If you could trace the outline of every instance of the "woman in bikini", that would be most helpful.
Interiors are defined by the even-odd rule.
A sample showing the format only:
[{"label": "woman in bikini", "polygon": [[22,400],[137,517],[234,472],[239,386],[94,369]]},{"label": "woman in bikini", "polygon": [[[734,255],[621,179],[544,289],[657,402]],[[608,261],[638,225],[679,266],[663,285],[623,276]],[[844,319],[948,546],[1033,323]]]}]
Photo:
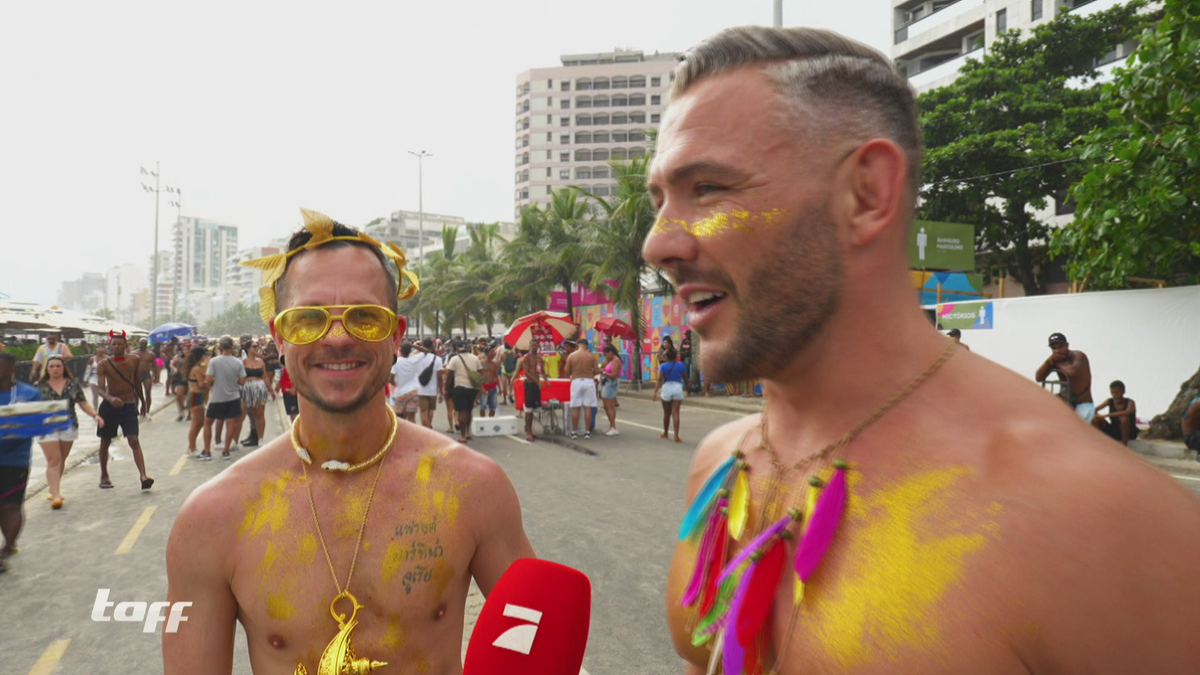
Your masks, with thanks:
[{"label": "woman in bikini", "polygon": [[86,413],[94,418],[98,427],[104,427],[103,420],[88,402],[81,383],[73,377],[65,365],[63,357],[55,355],[48,357],[44,373],[38,383],[38,388],[43,400],[48,401],[68,400],[69,413],[72,424],[70,428],[41,437],[37,439],[47,461],[46,478],[49,489],[48,499],[52,500],[52,509],[60,509],[65,499],[61,493],[61,480],[68,455],[78,436],[79,426],[75,408],[77,404]]},{"label": "woman in bikini", "polygon": [[250,343],[246,350],[247,357],[242,360],[246,370],[246,377],[241,393],[243,415],[235,426],[235,440],[239,437],[243,421],[248,415],[253,422],[255,432],[249,441],[240,444],[244,447],[256,447],[259,443],[259,439],[265,437],[265,406],[270,394],[264,379],[266,371],[265,361],[261,357],[261,348],[256,344]]},{"label": "woman in bikini", "polygon": [[206,458],[211,459],[211,454],[202,453],[197,455],[196,441],[204,425],[207,383],[206,374],[208,355],[204,347],[197,346],[192,348],[181,367],[182,372],[186,374],[186,384],[187,392],[185,405],[190,414],[191,423],[188,436],[188,454],[200,459]]},{"label": "woman in bikini", "polygon": [[602,368],[601,400],[609,422],[609,429],[605,432],[605,436],[615,436],[619,435],[616,422],[617,412],[617,397],[619,389],[619,379],[623,366],[622,362],[615,347],[610,344],[604,347],[603,352],[606,360]]}]

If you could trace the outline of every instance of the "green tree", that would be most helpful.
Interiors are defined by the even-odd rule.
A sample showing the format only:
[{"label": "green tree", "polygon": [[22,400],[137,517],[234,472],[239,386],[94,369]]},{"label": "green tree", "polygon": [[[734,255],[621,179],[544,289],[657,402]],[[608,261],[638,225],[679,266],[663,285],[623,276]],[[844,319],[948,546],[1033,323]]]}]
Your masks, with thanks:
[{"label": "green tree", "polygon": [[1011,273],[1021,282],[1029,296],[1045,292],[1049,225],[1032,212],[1046,208],[1048,195],[1060,194],[1081,177],[1087,166],[1077,160],[1082,149],[1077,139],[1104,121],[1100,88],[1088,86],[1096,76],[1096,62],[1113,47],[1136,37],[1150,19],[1139,13],[1145,3],[1137,0],[1084,18],[1066,11],[1050,22],[1034,28],[1027,40],[1014,30],[1000,36],[981,60],[969,60],[953,84],[926,93],[919,98],[920,122],[926,146],[919,218],[976,225],[976,249],[981,252],[981,266],[989,276]]},{"label": "green tree", "polygon": [[1114,80],[1103,87],[1101,104],[1107,111],[1107,118],[1082,140],[1082,154],[1090,169],[1071,190],[1078,207],[1074,222],[1054,234],[1052,252],[1066,257],[1069,276],[1095,289],[1127,288],[1129,277],[1153,278],[1172,284],[1200,284],[1200,4],[1192,0],[1165,0],[1163,19],[1146,35],[1125,68],[1117,69]]},{"label": "green tree", "polygon": [[[581,274],[590,288],[603,291],[612,297],[616,305],[630,311],[630,323],[636,335],[632,365],[633,381],[640,385],[641,343],[645,330],[641,298],[646,275],[657,275],[659,287],[669,288],[670,284],[659,269],[648,265],[642,254],[642,247],[656,220],[656,213],[646,187],[650,157],[643,157],[627,162],[610,162],[613,174],[617,182],[611,198],[606,198],[580,190],[588,199],[599,207],[602,216],[588,222],[582,241],[586,259],[593,261],[582,265]],[[615,290],[606,285],[610,279],[619,284]]]},{"label": "green tree", "polygon": [[204,324],[202,332],[208,335],[229,335],[236,336],[246,333],[257,335],[263,335],[268,332],[268,328],[261,318],[257,304],[237,303]]},{"label": "green tree", "polygon": [[97,310],[94,312],[94,316],[110,320],[115,320],[116,316],[114,312],[109,308],[105,307]]}]

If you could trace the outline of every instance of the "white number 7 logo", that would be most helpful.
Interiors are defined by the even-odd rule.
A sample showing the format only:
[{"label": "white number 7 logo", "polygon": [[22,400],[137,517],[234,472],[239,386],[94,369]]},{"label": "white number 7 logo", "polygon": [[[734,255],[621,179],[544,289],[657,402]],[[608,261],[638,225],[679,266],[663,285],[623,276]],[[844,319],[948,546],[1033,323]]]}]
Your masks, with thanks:
[{"label": "white number 7 logo", "polygon": [[494,641],[493,646],[527,655],[529,655],[542,617],[542,612],[535,610],[511,604],[506,604],[502,614],[507,617],[515,618],[531,622],[530,624],[519,625],[509,629],[503,633]]}]

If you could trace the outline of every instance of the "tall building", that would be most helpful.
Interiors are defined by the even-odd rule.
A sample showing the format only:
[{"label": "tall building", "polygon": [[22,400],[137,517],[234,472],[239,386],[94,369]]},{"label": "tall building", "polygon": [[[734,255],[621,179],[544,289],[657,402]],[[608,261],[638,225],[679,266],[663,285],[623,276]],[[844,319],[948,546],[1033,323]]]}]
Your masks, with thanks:
[{"label": "tall building", "polygon": [[[149,275],[144,267],[130,263],[110,267],[106,275],[106,293],[104,307],[114,312],[117,319],[125,323],[132,324],[140,320],[143,308],[148,318],[148,283]],[[143,295],[139,304],[139,293]]]},{"label": "tall building", "polygon": [[158,253],[158,263],[157,284],[152,283],[154,279],[154,256],[149,257],[148,266],[149,273],[147,277],[148,288],[156,289],[155,307],[151,317],[155,318],[160,324],[164,321],[164,317],[170,317],[172,313],[172,301],[174,289],[173,252],[161,249]]},{"label": "tall building", "polygon": [[[963,64],[970,58],[981,58],[993,44],[998,34],[1015,29],[1025,30],[1051,20],[1062,10],[1086,15],[1109,9],[1125,0],[893,0],[894,43],[891,54],[901,73],[905,74],[913,88],[919,93],[950,84],[957,76]],[[1118,62],[1128,56],[1136,45],[1131,43],[1116,46],[1101,60],[1102,64]]]},{"label": "tall building", "polygon": [[254,247],[240,250],[230,257],[227,263],[226,283],[224,289],[224,306],[228,307],[240,303],[248,304],[257,308],[260,298],[258,292],[263,284],[261,270],[241,265],[242,262],[272,255],[279,253],[283,248],[271,246],[266,247]]},{"label": "tall building", "polygon": [[228,262],[238,251],[238,227],[223,224],[207,219],[192,217],[181,217],[174,226],[173,283],[172,314],[178,314],[198,300],[224,291],[229,268]]},{"label": "tall building", "polygon": [[608,162],[643,156],[647,153],[647,130],[656,127],[667,102],[672,70],[682,55],[677,53],[646,54],[635,50],[620,50],[612,52],[561,56],[561,66],[528,70],[516,77],[515,215],[519,218],[520,208],[532,204],[547,205],[553,190],[576,184],[602,196],[610,193],[614,184]]},{"label": "tall building", "polygon": [[84,272],[79,279],[62,282],[58,297],[58,306],[64,309],[92,313],[106,307],[107,279],[104,273]]},{"label": "tall building", "polygon": [[440,251],[442,238],[442,228],[448,226],[458,228],[460,237],[464,235],[467,223],[463,217],[428,213],[423,213],[423,220],[420,211],[401,211],[392,212],[389,217],[370,224],[362,229],[365,233],[379,240],[393,242],[405,249],[408,260],[414,262],[419,261],[422,224],[424,233],[424,247],[426,256],[436,246]]}]

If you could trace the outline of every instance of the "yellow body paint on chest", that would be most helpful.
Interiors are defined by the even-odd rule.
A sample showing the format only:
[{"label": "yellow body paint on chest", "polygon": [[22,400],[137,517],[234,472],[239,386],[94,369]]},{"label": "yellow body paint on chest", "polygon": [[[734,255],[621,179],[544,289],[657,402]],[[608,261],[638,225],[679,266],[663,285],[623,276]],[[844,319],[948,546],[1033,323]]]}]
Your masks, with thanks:
[{"label": "yellow body paint on chest", "polygon": [[271,534],[278,534],[286,524],[290,511],[290,494],[294,486],[294,475],[285,472],[278,476],[265,479],[260,483],[258,498],[246,500],[244,519],[238,531],[239,537],[250,536],[257,536],[264,527],[269,529]]},{"label": "yellow body paint on chest", "polygon": [[750,232],[761,226],[770,226],[781,222],[788,212],[783,209],[774,209],[769,211],[759,212],[752,212],[744,210],[714,211],[704,218],[693,221],[659,218],[654,225],[654,232],[664,233],[678,228],[696,237],[715,237],[737,230]]},{"label": "yellow body paint on chest", "polygon": [[864,496],[851,489],[842,527],[845,537],[834,545],[839,550],[833,579],[823,580],[819,574],[807,591],[797,625],[814,635],[826,652],[845,668],[897,658],[903,653],[944,651],[949,647],[942,642],[941,631],[951,617],[942,603],[948,591],[962,581],[969,554],[982,551],[997,527],[991,517],[997,514],[1000,506],[973,504],[965,480],[972,471],[966,467],[955,467],[914,474]]}]

